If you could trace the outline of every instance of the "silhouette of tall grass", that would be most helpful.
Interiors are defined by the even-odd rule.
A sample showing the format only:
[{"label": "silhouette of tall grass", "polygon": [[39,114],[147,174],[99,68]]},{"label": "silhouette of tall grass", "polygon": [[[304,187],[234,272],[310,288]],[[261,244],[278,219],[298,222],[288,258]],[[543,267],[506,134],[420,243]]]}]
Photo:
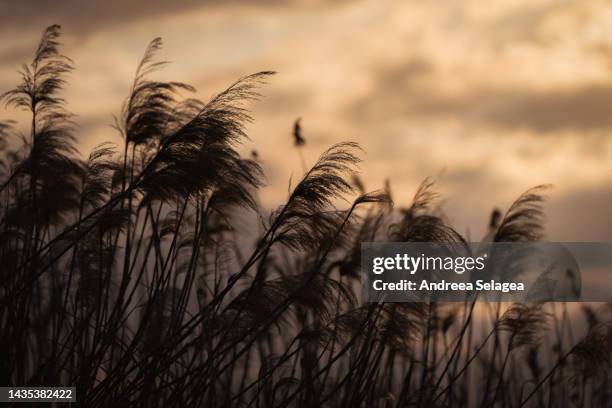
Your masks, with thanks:
[{"label": "silhouette of tall grass", "polygon": [[[588,328],[583,338],[566,304],[507,305],[501,304],[363,303],[361,299],[360,243],[364,241],[405,241],[466,242],[437,209],[434,183],[428,179],[418,188],[412,204],[393,209],[389,184],[382,190],[369,193],[355,173],[361,151],[355,143],[340,143],[327,149],[291,190],[285,204],[269,214],[258,205],[258,190],[264,179],[257,160],[240,157],[239,146],[247,139],[245,124],[252,120],[246,104],[258,99],[260,87],[274,73],[262,72],[243,77],[206,102],[188,96],[196,90],[182,82],[158,82],[150,76],[165,64],[156,58],[163,42],[157,38],[147,47],[114,127],[124,139],[121,147],[103,142],[85,159],[79,157],[75,143],[79,131],[61,96],[73,62],[60,53],[60,26],[46,29],[30,63],[23,66],[21,83],[1,96],[6,104],[26,111],[31,118],[27,134],[20,134],[12,121],[0,123],[1,172],[0,209],[0,381],[3,385],[75,385],[80,406],[209,406],[285,407],[292,406],[509,406],[604,406],[609,405],[612,328],[605,322],[607,305],[594,305],[582,309]],[[537,187],[520,196],[504,216],[497,209],[491,218],[489,240],[531,242],[542,238],[542,188]],[[261,220],[256,231],[245,231],[239,220],[246,210]],[[295,145],[299,150],[305,141],[296,121]],[[345,209],[334,207],[344,199],[348,204]],[[252,243],[245,232],[257,235]]]}]

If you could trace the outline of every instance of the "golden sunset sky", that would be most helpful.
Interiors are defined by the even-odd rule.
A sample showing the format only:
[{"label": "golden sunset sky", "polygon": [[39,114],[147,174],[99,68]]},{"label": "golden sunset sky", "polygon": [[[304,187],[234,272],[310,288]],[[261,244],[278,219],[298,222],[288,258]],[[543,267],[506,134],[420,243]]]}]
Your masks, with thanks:
[{"label": "golden sunset sky", "polygon": [[[427,176],[437,177],[446,215],[461,233],[469,230],[473,241],[481,237],[493,206],[506,209],[521,192],[540,183],[553,183],[547,206],[549,240],[572,241],[612,240],[612,27],[612,5],[605,0],[457,1],[143,1],[0,1],[0,93],[19,82],[18,67],[30,59],[43,29],[54,22],[63,25],[65,52],[77,65],[65,96],[83,128],[79,138],[84,155],[99,142],[118,139],[109,126],[127,94],[137,64],[148,42],[159,35],[165,42],[160,58],[173,62],[156,77],[188,82],[197,87],[197,97],[206,100],[243,75],[269,69],[279,72],[262,91],[266,98],[251,106],[255,121],[247,127],[252,140],[244,149],[245,154],[256,148],[263,162],[268,182],[260,197],[267,207],[278,206],[287,195],[288,180],[301,174],[299,155],[292,146],[291,130],[294,119],[302,116],[306,158],[310,164],[330,144],[351,139],[365,149],[362,177],[368,189],[378,189],[389,176],[397,205],[407,205],[420,181]],[[0,120],[15,116],[11,110],[0,110]]]}]

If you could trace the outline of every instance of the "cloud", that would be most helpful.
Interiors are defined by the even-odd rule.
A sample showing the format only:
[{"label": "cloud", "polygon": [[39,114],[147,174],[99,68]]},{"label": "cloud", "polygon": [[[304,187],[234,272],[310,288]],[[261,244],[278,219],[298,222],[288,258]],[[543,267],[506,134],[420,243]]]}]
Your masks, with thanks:
[{"label": "cloud", "polygon": [[3,10],[0,19],[0,26],[5,28],[28,27],[41,27],[54,23],[62,24],[79,33],[86,33],[102,27],[108,27],[118,23],[149,17],[159,16],[168,13],[173,13],[187,11],[195,7],[201,7],[202,2],[195,0],[187,0],[179,2],[170,2],[162,0],[137,1],[103,0],[81,1],[77,0],[16,2],[8,0],[0,0],[0,6]]},{"label": "cloud", "polygon": [[612,204],[612,191],[608,185],[603,186],[585,186],[557,196],[551,196],[550,202],[546,207],[549,239],[568,242],[596,241],[605,242],[612,242],[612,218],[609,216]]},{"label": "cloud", "polygon": [[0,27],[7,29],[23,29],[23,27],[42,27],[56,23],[69,27],[72,32],[83,35],[101,29],[107,29],[117,24],[126,23],[148,18],[162,18],[199,9],[216,7],[221,8],[230,8],[236,6],[255,8],[292,7],[300,7],[309,8],[327,6],[331,4],[330,0],[309,1],[292,0],[285,2],[279,2],[272,0],[191,0],[172,1],[164,0],[94,0],[22,1],[0,0]]},{"label": "cloud", "polygon": [[[396,72],[392,75],[381,74],[376,88],[368,95],[350,106],[348,112],[353,117],[367,118],[374,121],[396,117],[435,119],[452,118],[464,121],[472,125],[483,125],[512,130],[525,129],[541,133],[564,131],[598,131],[612,128],[612,116],[609,109],[612,104],[612,85],[586,84],[542,90],[531,89],[527,83],[522,89],[511,89],[503,87],[474,87],[463,93],[454,94],[441,91],[435,84],[435,78],[420,83],[414,79],[415,73],[406,70]],[[407,76],[402,79],[402,71]],[[415,74],[422,75],[422,71]]]},{"label": "cloud", "polygon": [[492,107],[488,108],[482,107],[484,111],[483,119],[497,126],[509,128],[527,128],[540,132],[550,132],[564,130],[574,131],[607,129],[612,126],[612,115],[610,115],[610,107],[612,103],[612,86],[596,85],[588,85],[569,89],[561,89],[539,92],[502,91],[486,96],[476,97],[466,103],[473,103],[477,105],[482,101],[492,103]]}]

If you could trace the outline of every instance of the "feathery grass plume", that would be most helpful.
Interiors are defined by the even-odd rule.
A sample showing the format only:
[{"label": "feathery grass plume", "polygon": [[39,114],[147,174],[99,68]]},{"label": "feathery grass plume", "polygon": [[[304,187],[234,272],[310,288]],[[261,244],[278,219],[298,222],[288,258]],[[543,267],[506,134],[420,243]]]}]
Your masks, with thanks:
[{"label": "feathery grass plume", "polygon": [[529,242],[541,240],[543,234],[544,213],[542,205],[544,198],[541,193],[552,186],[549,185],[539,185],[528,190],[521,195],[511,206],[504,216],[493,238],[494,242]]},{"label": "feathery grass plume", "polygon": [[257,202],[252,193],[263,185],[263,172],[260,166],[255,160],[245,159],[239,159],[228,164],[228,168],[223,175],[224,182],[217,182],[211,192],[208,204],[210,210],[225,214],[227,210],[233,206],[243,207],[255,211],[258,209]]},{"label": "feathery grass plume", "polygon": [[[360,280],[361,278],[361,246],[362,242],[375,241],[378,233],[381,229],[383,221],[385,217],[385,207],[380,211],[373,214],[368,213],[360,223],[353,230],[353,234],[354,238],[348,252],[340,259],[334,262],[330,266],[330,272],[337,267],[341,277]],[[376,191],[373,196],[377,199],[372,202],[387,204],[391,207],[393,203],[388,201],[390,199],[386,193],[380,195]]]},{"label": "feathery grass plume", "polygon": [[[569,370],[570,374],[567,380],[570,391],[570,398],[576,405],[583,404],[590,385],[592,391],[591,400],[591,404],[607,404],[609,401],[610,380],[612,377],[612,327],[609,323],[593,327],[583,339],[570,350]],[[597,391],[596,385],[599,381],[602,385],[602,389]]]},{"label": "feathery grass plume", "polygon": [[489,229],[492,230],[496,230],[499,226],[500,221],[503,214],[501,212],[498,208],[495,208],[492,212],[490,217],[489,224]]},{"label": "feathery grass plume", "polygon": [[336,231],[344,219],[343,212],[332,210],[334,201],[353,191],[352,187],[346,180],[346,176],[353,173],[355,165],[361,161],[356,155],[356,151],[361,149],[356,143],[349,142],[334,145],[322,154],[314,166],[306,174],[293,191],[286,205],[278,209],[273,215],[274,223],[281,223],[273,238],[274,242],[279,242],[292,249],[305,249],[315,247],[327,236]]},{"label": "feathery grass plume", "polygon": [[578,374],[584,378],[588,378],[595,375],[606,371],[609,372],[612,368],[612,326],[609,324],[600,324],[590,330],[583,340],[580,341],[573,349],[571,353],[571,367],[575,374]]},{"label": "feathery grass plume", "polygon": [[524,346],[534,346],[540,341],[545,331],[549,326],[550,314],[543,310],[543,304],[524,304],[514,303],[503,314],[498,323],[499,329],[510,334],[509,347],[510,350]]},{"label": "feathery grass plume", "polygon": [[[258,287],[254,294],[248,290],[242,292],[228,305],[228,310],[242,310],[243,315],[241,325],[245,324],[245,329],[251,329],[260,325],[272,316],[274,311],[291,296],[293,307],[298,307],[309,311],[318,321],[329,322],[334,313],[338,296],[342,305],[354,306],[356,299],[352,291],[343,283],[319,274],[314,277],[309,273],[295,275],[287,275],[266,281]],[[286,317],[282,317],[276,321],[279,329]]]},{"label": "feathery grass plume", "polygon": [[[544,212],[542,204],[544,200],[543,191],[551,187],[550,185],[539,185],[527,190],[516,199],[501,219],[501,212],[494,210],[491,217],[490,230],[487,238],[494,242],[515,242],[520,243],[540,241],[544,235]],[[508,250],[497,247],[490,248],[489,259],[492,261],[483,273],[491,277],[497,276],[502,281],[515,278],[525,272],[525,260],[529,258],[532,247],[518,247]],[[545,301],[550,298],[551,294],[545,292],[551,290],[547,277],[549,271],[544,270],[540,275],[536,285],[528,294],[529,299],[536,301]],[[493,223],[499,224],[494,228]]]},{"label": "feathery grass plume", "polygon": [[162,47],[162,38],[156,38],[148,46],[137,68],[130,95],[124,103],[120,121],[116,119],[116,127],[126,139],[126,143],[132,143],[137,146],[151,143],[156,139],[158,143],[166,134],[167,128],[180,117],[175,110],[178,104],[176,97],[180,91],[194,92],[195,88],[187,84],[179,82],[161,82],[148,79],[149,75],[165,66],[168,62],[155,60],[156,55]]},{"label": "feathery grass plume", "polygon": [[306,141],[302,134],[301,118],[297,118],[294,122],[293,129],[294,146],[297,148],[301,163],[303,172],[306,174],[307,168],[306,160],[304,154],[303,147],[306,143]]},{"label": "feathery grass plume", "polygon": [[92,208],[96,208],[103,205],[109,197],[111,192],[111,181],[113,173],[118,170],[119,164],[115,161],[113,157],[116,153],[116,149],[114,145],[108,142],[105,142],[95,147],[90,154],[84,166],[81,187],[81,198],[83,206]]},{"label": "feathery grass plume", "polygon": [[301,120],[301,118],[297,118],[294,123],[293,129],[294,145],[298,147],[301,146],[305,145],[305,140],[302,135]]},{"label": "feathery grass plume", "polygon": [[[551,264],[547,266],[538,276],[537,278],[531,286],[525,298],[526,302],[534,302],[539,303],[552,301],[559,281],[550,277],[556,266],[556,262]],[[513,266],[511,260],[505,259],[504,261],[504,265],[510,265],[510,269],[511,271]],[[518,272],[520,274],[522,268],[515,268]],[[510,253],[506,258],[511,256],[514,254]],[[519,259],[518,263],[520,264],[521,260]],[[522,251],[518,251],[519,255]],[[513,274],[514,270],[510,273]]]},{"label": "feathery grass plume", "polygon": [[[561,371],[561,381],[556,382],[562,387],[563,395],[568,397],[575,404],[584,404],[586,386],[589,381],[598,380],[604,386],[599,388],[592,387],[593,393],[591,405],[598,406],[609,401],[609,388],[610,370],[612,366],[612,329],[609,322],[591,328],[581,341],[571,347],[565,354],[559,355],[557,361],[544,377],[540,380],[527,396],[520,401],[520,406],[525,406],[528,402],[542,387],[547,381],[551,381],[551,387],[556,386],[552,379]],[[569,375],[564,373],[568,370],[562,371],[567,365],[569,360]],[[560,346],[558,342],[554,347],[560,351]],[[567,393],[565,385],[569,383],[569,393]],[[552,393],[554,388],[550,388]]]},{"label": "feathery grass plume", "polygon": [[389,347],[393,350],[405,353],[411,352],[411,347],[416,339],[420,337],[424,328],[424,324],[427,314],[427,307],[426,303],[412,302],[404,303],[388,303],[382,305],[382,315],[379,321],[379,328],[378,335],[381,342]]},{"label": "feathery grass plume", "polygon": [[501,367],[498,368],[495,362],[495,355],[498,349],[499,339],[496,335],[492,360],[489,366],[489,372],[498,376],[497,384],[494,388],[490,388],[492,377],[488,377],[485,388],[485,390],[481,404],[488,402],[495,404],[499,397],[504,400],[508,398],[508,390],[502,386],[505,376],[506,369],[511,359],[513,350],[525,346],[536,346],[541,340],[545,331],[548,327],[550,314],[543,310],[543,304],[539,303],[529,304],[530,305],[514,303],[508,308],[497,322],[493,332],[497,334],[497,329],[503,332],[508,332],[509,336]]},{"label": "feathery grass plume", "polygon": [[352,339],[357,339],[366,333],[369,325],[375,323],[371,319],[373,310],[374,310],[372,305],[363,305],[348,310],[340,314],[333,319],[327,329],[328,332],[334,337],[336,341],[340,341],[347,342]]},{"label": "feathery grass plume", "polygon": [[[15,176],[28,176],[31,198],[29,204],[34,215],[33,222],[55,224],[61,221],[63,215],[78,205],[76,184],[80,170],[79,163],[75,157],[77,150],[75,144],[73,116],[64,109],[64,99],[59,96],[66,83],[64,76],[73,70],[72,61],[59,52],[60,25],[52,25],[45,30],[32,60],[29,64],[23,66],[21,70],[21,83],[15,88],[0,95],[0,100],[5,100],[7,105],[28,111],[31,115],[30,138],[25,140],[27,153],[15,168]],[[44,206],[35,205],[44,201]]]},{"label": "feathery grass plume", "polygon": [[247,200],[247,205],[254,203],[248,188],[256,188],[260,186],[261,167],[253,160],[241,159],[235,147],[245,139],[244,124],[252,119],[243,105],[245,101],[254,100],[259,97],[257,89],[272,72],[267,71],[243,77],[207,103],[186,123],[181,126],[173,133],[164,138],[159,151],[147,165],[137,183],[136,188],[144,192],[149,199],[169,200],[179,197],[193,197],[196,193],[211,194],[219,184],[229,180],[236,180],[233,196],[237,193]]},{"label": "feathery grass plume", "polygon": [[465,239],[451,227],[447,225],[441,217],[430,213],[433,204],[439,195],[433,189],[435,182],[431,179],[425,179],[418,188],[411,205],[408,209],[401,210],[402,218],[399,222],[390,226],[390,236],[394,241],[411,242],[441,242],[464,243]]},{"label": "feathery grass plume", "polygon": [[[71,59],[59,53],[61,29],[60,25],[51,25],[45,30],[30,64],[23,64],[21,71],[22,82],[17,87],[2,94],[1,99],[6,99],[7,104],[29,111],[36,111],[39,116],[35,120],[45,121],[49,119],[59,119],[57,109],[63,106],[64,100],[57,95],[65,85],[63,75],[73,70]],[[68,115],[61,118],[67,119]]]},{"label": "feathery grass plume", "polygon": [[[293,296],[293,304],[305,308],[319,320],[325,322],[329,321],[334,314],[334,309],[336,306],[336,300],[339,296],[340,303],[350,308],[356,304],[356,299],[354,294],[347,285],[339,281],[318,274],[314,279],[308,274],[303,275],[294,275],[283,277],[279,282],[285,294],[295,293]],[[301,289],[295,292],[296,287]]]}]

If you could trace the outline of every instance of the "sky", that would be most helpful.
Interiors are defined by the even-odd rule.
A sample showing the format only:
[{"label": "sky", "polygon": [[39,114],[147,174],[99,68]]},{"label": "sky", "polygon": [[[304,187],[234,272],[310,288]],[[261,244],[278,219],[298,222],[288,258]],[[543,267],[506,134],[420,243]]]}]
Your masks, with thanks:
[{"label": "sky", "polygon": [[[10,1],[0,0],[0,93],[19,83],[18,67],[30,59],[43,29],[54,22],[63,25],[64,51],[77,66],[65,95],[83,130],[78,138],[84,154],[104,140],[119,140],[109,125],[127,94],[139,59],[150,41],[159,35],[165,42],[159,58],[173,62],[155,77],[192,83],[197,89],[197,97],[206,100],[242,76],[262,70],[278,71],[262,90],[264,98],[250,107],[256,120],[247,127],[251,140],[244,148],[245,155],[256,149],[266,170],[267,184],[260,197],[268,208],[285,200],[290,179],[300,177],[302,169],[291,135],[293,120],[302,117],[306,161],[311,164],[328,146],[341,141],[357,141],[364,149],[361,177],[369,190],[379,189],[389,177],[396,205],[407,206],[421,179],[434,176],[443,199],[441,206],[453,225],[476,242],[484,232],[492,208],[506,209],[526,188],[551,183],[546,206],[548,239],[560,241],[612,241],[612,60],[612,8],[607,1],[591,0],[474,1],[470,0],[415,1],[180,1]],[[13,111],[2,109],[0,120],[15,116]]]}]

